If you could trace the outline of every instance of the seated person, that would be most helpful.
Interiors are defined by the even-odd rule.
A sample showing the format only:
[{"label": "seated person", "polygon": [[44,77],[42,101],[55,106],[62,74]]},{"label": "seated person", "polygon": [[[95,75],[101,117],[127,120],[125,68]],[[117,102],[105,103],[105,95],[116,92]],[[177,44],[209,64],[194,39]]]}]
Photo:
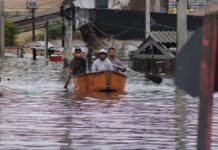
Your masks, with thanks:
[{"label": "seated person", "polygon": [[92,65],[92,72],[96,72],[101,71],[111,70],[112,72],[113,68],[112,64],[107,58],[107,54],[105,49],[101,49],[98,54],[98,56],[99,58],[94,61]]},{"label": "seated person", "polygon": [[111,46],[108,50],[108,58],[111,62],[114,68],[114,71],[121,72],[119,71],[124,72],[126,71],[126,69],[123,65],[121,61],[118,59],[117,59],[115,55],[116,55],[116,50],[112,47]]}]

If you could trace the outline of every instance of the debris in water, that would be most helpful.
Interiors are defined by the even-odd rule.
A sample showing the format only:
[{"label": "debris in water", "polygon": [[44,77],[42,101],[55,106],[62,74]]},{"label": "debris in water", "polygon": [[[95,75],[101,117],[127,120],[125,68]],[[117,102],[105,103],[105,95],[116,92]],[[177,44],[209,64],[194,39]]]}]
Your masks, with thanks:
[{"label": "debris in water", "polygon": [[27,95],[30,96],[37,96],[38,95],[37,92],[33,91],[27,91]]}]

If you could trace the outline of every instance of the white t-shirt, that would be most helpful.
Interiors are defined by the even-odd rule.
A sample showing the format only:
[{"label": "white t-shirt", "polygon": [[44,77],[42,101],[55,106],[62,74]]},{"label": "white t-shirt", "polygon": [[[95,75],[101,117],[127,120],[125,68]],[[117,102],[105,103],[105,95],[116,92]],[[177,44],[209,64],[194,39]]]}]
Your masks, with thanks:
[{"label": "white t-shirt", "polygon": [[92,66],[92,72],[104,71],[108,70],[112,71],[113,69],[112,63],[106,58],[106,59],[102,61],[98,58],[99,59],[95,60]]}]

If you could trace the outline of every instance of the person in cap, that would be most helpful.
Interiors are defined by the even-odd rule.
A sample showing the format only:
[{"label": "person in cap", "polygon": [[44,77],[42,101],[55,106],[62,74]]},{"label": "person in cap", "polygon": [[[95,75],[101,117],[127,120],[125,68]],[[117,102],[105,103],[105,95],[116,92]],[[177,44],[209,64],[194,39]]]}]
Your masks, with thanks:
[{"label": "person in cap", "polygon": [[95,60],[92,65],[92,72],[96,72],[101,71],[111,70],[112,72],[113,68],[112,64],[107,58],[107,53],[105,49],[101,49],[98,54],[98,59]]},{"label": "person in cap", "polygon": [[82,52],[81,48],[77,47],[75,49],[74,58],[71,60],[69,70],[72,75],[74,75],[85,74],[86,72],[86,60],[82,57],[81,56],[81,52]]},{"label": "person in cap", "polygon": [[[126,68],[119,59],[116,58],[116,52],[115,48],[111,47],[108,49],[108,58],[111,62],[113,66],[114,70],[114,71],[119,72],[125,72],[126,70]],[[116,67],[116,66],[120,66],[121,67]]]}]

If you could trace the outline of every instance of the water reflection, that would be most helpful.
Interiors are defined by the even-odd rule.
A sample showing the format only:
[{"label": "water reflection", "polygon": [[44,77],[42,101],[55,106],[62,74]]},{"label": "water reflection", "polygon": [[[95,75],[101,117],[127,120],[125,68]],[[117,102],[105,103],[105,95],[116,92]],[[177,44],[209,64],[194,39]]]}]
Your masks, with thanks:
[{"label": "water reflection", "polygon": [[187,149],[185,143],[186,143],[185,138],[186,140],[187,133],[185,124],[186,118],[187,117],[186,114],[187,103],[186,99],[185,94],[184,92],[178,89],[176,89],[175,100],[175,114],[180,117],[176,118],[177,122],[176,120],[176,128],[178,128],[176,141],[177,143],[176,150]]},{"label": "water reflection", "polygon": [[85,92],[73,90],[72,94],[72,98],[75,99],[86,99],[91,98],[101,100],[119,100],[121,96],[125,95],[127,93],[124,91],[109,92],[105,92],[93,91]]}]

